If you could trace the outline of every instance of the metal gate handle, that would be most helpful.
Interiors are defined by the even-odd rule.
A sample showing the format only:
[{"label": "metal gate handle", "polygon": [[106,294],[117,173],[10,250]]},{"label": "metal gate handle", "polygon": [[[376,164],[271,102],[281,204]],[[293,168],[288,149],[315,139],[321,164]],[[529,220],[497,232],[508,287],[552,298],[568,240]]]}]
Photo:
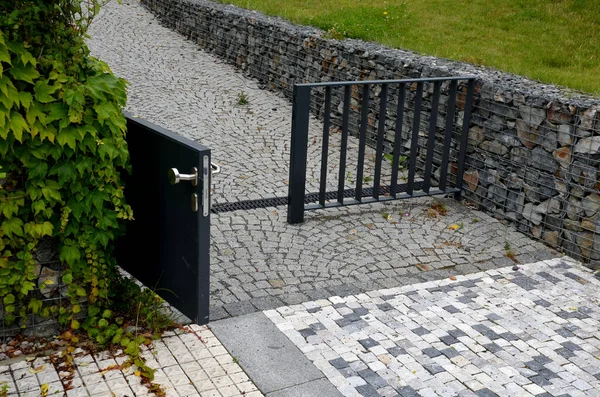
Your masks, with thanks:
[{"label": "metal gate handle", "polygon": [[198,182],[198,170],[195,166],[192,169],[192,174],[180,174],[177,168],[173,168],[169,169],[168,174],[169,182],[174,185],[182,181],[191,181],[192,186],[197,186]]}]

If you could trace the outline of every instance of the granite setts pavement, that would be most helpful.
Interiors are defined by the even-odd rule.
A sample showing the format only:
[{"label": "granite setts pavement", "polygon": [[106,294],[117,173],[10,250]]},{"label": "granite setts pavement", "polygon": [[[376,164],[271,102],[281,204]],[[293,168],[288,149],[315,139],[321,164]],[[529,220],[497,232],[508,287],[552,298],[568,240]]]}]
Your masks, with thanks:
[{"label": "granite setts pavement", "polygon": [[508,267],[441,280],[341,297],[333,297],[264,312],[327,377],[346,396],[474,396],[600,396],[600,279],[578,263],[565,257],[521,266],[517,272]]}]

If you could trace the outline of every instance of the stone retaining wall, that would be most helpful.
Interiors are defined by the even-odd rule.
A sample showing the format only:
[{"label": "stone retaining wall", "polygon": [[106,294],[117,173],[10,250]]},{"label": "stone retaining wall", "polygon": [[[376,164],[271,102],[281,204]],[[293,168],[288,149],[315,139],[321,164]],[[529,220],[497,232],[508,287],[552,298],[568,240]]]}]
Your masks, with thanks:
[{"label": "stone retaining wall", "polygon": [[[267,17],[262,14],[204,0],[141,0],[165,24],[198,43],[200,47],[237,66],[272,89],[280,90],[289,98],[294,83],[331,81],[468,75],[477,77],[476,99],[469,134],[468,168],[465,177],[468,198],[496,217],[512,221],[518,229],[596,267],[600,266],[600,184],[598,175],[600,163],[600,99],[572,92],[495,70],[388,48],[377,44],[354,40],[334,40],[326,38],[328,33],[313,28],[297,26],[277,18]],[[378,92],[373,92],[369,120],[372,135],[378,116]],[[312,105],[318,116],[322,99],[317,95]],[[337,110],[341,96],[337,95],[332,108]],[[394,122],[385,125],[393,137]],[[353,101],[358,103],[360,96],[353,93]],[[463,112],[459,110],[456,115],[459,122]],[[388,139],[388,150],[393,144],[393,140]],[[333,117],[339,117],[339,111],[334,111]]]}]

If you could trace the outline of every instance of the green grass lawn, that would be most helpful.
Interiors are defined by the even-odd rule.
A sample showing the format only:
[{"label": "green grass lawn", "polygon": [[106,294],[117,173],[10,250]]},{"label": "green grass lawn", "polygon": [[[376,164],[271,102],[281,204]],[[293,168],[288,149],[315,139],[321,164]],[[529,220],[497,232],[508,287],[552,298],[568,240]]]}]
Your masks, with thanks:
[{"label": "green grass lawn", "polygon": [[258,10],[270,15],[278,15],[296,23],[315,26],[331,32],[335,38],[340,33],[347,37],[379,42],[392,47],[407,49],[426,54],[489,66],[535,79],[593,93],[600,94],[600,0],[372,0],[219,0],[224,3],[232,3],[242,7]]}]

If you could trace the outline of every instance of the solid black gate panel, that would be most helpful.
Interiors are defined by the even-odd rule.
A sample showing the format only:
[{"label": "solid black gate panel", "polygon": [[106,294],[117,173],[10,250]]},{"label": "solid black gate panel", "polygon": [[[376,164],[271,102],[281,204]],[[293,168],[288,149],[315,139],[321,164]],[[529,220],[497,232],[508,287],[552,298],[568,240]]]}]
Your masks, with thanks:
[{"label": "solid black gate panel", "polygon": [[[150,123],[126,114],[128,126],[127,138],[133,174],[125,178],[126,186],[125,193],[128,204],[132,205],[134,220],[128,223],[125,237],[120,240],[117,247],[117,257],[119,265],[199,325],[209,321],[209,255],[210,231],[210,150],[207,148]],[[176,168],[181,177],[175,178],[175,173],[168,171]],[[194,167],[198,170],[197,178],[192,177]]]}]

